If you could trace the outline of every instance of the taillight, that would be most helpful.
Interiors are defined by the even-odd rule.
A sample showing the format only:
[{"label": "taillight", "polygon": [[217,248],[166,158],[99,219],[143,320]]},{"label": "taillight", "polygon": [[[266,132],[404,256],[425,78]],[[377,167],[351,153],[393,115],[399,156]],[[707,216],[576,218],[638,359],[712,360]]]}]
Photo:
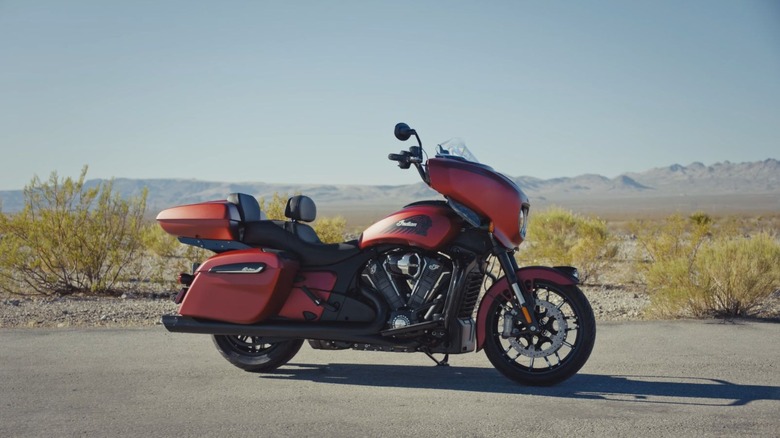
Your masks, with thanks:
[{"label": "taillight", "polygon": [[189,287],[192,283],[194,279],[194,275],[184,273],[180,273],[177,279],[178,283],[185,287]]}]

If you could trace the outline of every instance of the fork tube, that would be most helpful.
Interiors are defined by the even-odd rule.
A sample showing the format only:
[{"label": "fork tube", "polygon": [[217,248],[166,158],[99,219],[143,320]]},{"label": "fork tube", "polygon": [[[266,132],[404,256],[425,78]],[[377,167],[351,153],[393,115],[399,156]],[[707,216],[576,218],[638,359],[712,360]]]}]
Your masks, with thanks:
[{"label": "fork tube", "polygon": [[516,273],[518,266],[511,256],[510,258],[508,251],[497,251],[496,255],[504,272],[522,313],[521,317],[524,321],[531,332],[537,332],[539,325],[532,310],[534,305],[532,296],[529,291],[525,290],[525,286],[519,281]]}]

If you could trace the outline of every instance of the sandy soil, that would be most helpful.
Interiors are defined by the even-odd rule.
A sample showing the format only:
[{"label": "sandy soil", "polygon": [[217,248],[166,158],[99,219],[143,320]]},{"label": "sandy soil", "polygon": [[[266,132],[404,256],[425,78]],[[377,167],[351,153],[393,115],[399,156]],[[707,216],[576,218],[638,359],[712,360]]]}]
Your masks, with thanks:
[{"label": "sandy soil", "polygon": [[[152,296],[140,294],[125,294],[121,297],[87,297],[79,296],[51,299],[34,299],[9,296],[0,298],[0,328],[20,327],[134,327],[159,325],[160,315],[175,313],[177,307],[170,299],[168,294],[156,294]],[[650,299],[643,291],[630,291],[625,288],[605,285],[582,288],[591,303],[597,320],[604,321],[619,321],[644,319],[644,311],[650,304]],[[757,316],[763,319],[780,320],[780,291],[776,291],[759,312]]]}]

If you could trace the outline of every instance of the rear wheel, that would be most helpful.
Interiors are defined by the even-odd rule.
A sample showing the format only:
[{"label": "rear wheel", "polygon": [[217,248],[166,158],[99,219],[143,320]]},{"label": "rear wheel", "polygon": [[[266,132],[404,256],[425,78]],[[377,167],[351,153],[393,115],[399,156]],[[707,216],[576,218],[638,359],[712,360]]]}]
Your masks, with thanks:
[{"label": "rear wheel", "polygon": [[487,356],[496,369],[509,378],[525,385],[545,386],[556,384],[575,374],[585,363],[589,357],[595,342],[595,319],[590,305],[581,290],[573,285],[567,286],[550,283],[538,282],[533,293],[535,300],[534,312],[541,329],[537,334],[523,333],[526,329],[522,322],[516,323],[511,313],[520,310],[515,307],[508,291],[500,295],[491,303],[486,323],[487,333],[484,350]]},{"label": "rear wheel", "polygon": [[250,372],[269,372],[283,365],[293,358],[302,346],[303,340],[293,340],[274,342],[266,342],[263,337],[236,335],[214,335],[213,340],[216,347],[222,356],[235,366]]}]

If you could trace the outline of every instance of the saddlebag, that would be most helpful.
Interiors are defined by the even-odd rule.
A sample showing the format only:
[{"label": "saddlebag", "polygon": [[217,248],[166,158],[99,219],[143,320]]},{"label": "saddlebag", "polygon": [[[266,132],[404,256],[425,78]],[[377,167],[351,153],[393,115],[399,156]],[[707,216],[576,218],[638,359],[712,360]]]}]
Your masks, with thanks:
[{"label": "saddlebag", "polygon": [[179,313],[184,316],[243,324],[257,323],[277,313],[286,300],[290,292],[294,278],[299,266],[297,262],[283,257],[276,253],[266,252],[260,249],[245,249],[215,255],[199,266],[179,309]]}]

